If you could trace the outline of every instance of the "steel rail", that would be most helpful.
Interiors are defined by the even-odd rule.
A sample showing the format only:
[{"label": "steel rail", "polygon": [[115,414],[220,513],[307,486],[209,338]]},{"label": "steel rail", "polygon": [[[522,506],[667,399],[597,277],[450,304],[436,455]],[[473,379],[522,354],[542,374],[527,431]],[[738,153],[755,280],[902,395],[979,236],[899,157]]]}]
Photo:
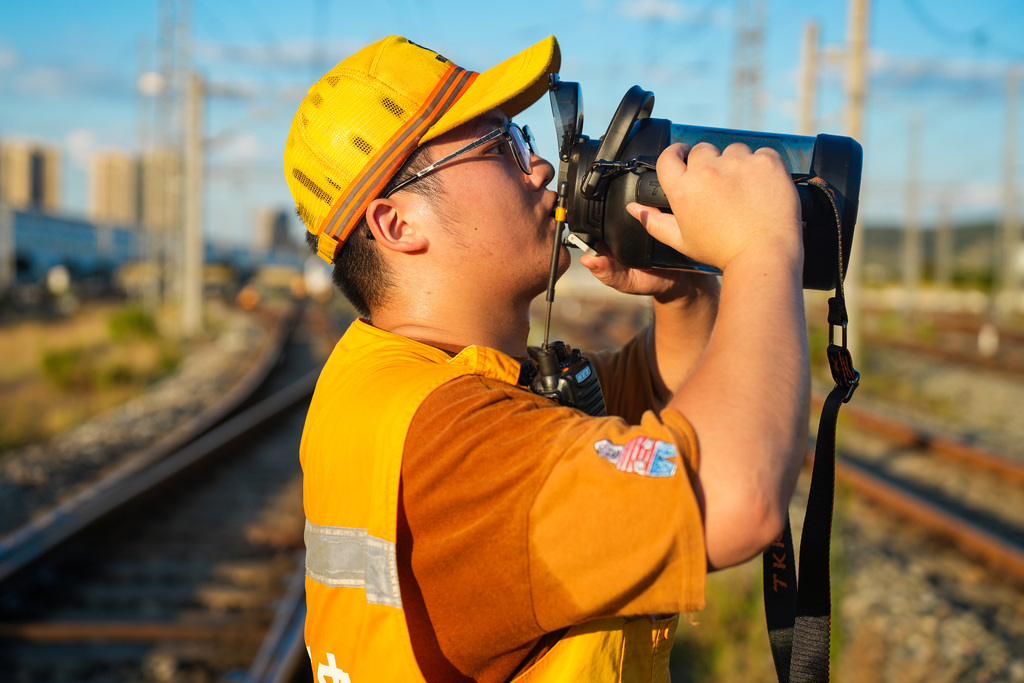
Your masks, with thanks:
[{"label": "steel rail", "polygon": [[280,316],[248,372],[226,392],[199,414],[187,420],[155,443],[130,457],[99,480],[29,522],[0,538],[0,583],[37,557],[49,552],[55,545],[82,528],[75,520],[88,517],[103,498],[143,471],[172,455],[224,420],[248,400],[266,380],[272,370],[280,361],[301,314],[301,307],[295,306],[286,315]]},{"label": "steel rail", "polygon": [[[320,371],[315,370],[207,433],[185,448],[133,477],[105,490],[104,495],[91,499],[87,505],[26,546],[14,548],[0,563],[0,589],[18,589],[19,584],[10,585],[42,563],[50,553],[38,551],[42,546],[53,552],[89,527],[123,512],[130,506],[163,491],[187,474],[237,452],[236,443],[248,439],[311,397]],[[236,642],[252,632],[252,626],[236,618],[214,613],[201,617],[195,615],[156,621],[143,619],[30,621],[0,623],[0,638],[36,643],[83,644],[106,642],[125,644],[156,644],[170,642]],[[273,618],[245,680],[255,683],[281,683],[296,680],[306,657],[303,638],[305,614],[303,552],[298,552],[295,558],[299,568],[293,575],[284,596],[277,600]]]},{"label": "steel rail", "polygon": [[[962,462],[976,469],[991,472],[1010,481],[1024,484],[1024,461],[939,431],[925,428],[885,414],[857,403],[855,399],[840,409],[840,419],[849,421],[860,428],[899,443],[923,448],[948,458]],[[814,402],[819,408],[825,396],[815,392]]]},{"label": "steel rail", "polygon": [[[930,501],[858,464],[849,458],[838,455],[835,475],[858,494],[873,499],[937,536],[945,538],[997,570],[1007,572],[1018,582],[1024,583],[1024,548]],[[975,470],[993,473],[1003,481],[1012,484],[1024,483],[1024,462],[952,436],[927,429],[906,420],[891,417],[852,402],[843,406],[840,412],[840,420],[848,420],[857,427],[895,443],[924,449],[931,453],[965,465]],[[823,396],[816,393],[813,402],[820,407]]]},{"label": "steel rail", "polygon": [[989,532],[985,529],[949,512],[902,487],[875,475],[863,467],[844,458],[837,461],[837,477],[861,495],[877,500],[890,509],[912,520],[920,526],[957,544],[959,548],[980,559],[995,569],[1009,573],[1017,582],[1024,583],[1024,548]]},{"label": "steel rail", "polygon": [[[172,452],[147,461],[147,468],[131,467],[114,480],[104,480],[87,494],[74,497],[76,504],[45,515],[49,525],[36,523],[3,540],[0,550],[0,585],[3,590],[21,590],[21,579],[33,581],[30,571],[84,531],[172,486],[178,486],[182,478],[189,482],[194,471],[239,451],[233,445],[252,436],[311,396],[320,371],[315,369],[268,398],[211,428],[213,420],[207,415],[201,428],[192,430],[183,440],[190,441]],[[115,614],[105,620],[55,620],[0,623],[0,638],[37,643],[93,643],[99,641],[142,644],[146,643],[236,641],[252,635],[252,627],[226,615],[208,614],[156,620],[125,620]],[[304,645],[305,598],[303,552],[295,557],[297,568],[283,596],[273,602],[278,606],[245,679],[255,683],[297,681],[307,660]],[[266,370],[260,380],[250,380],[252,391],[234,391],[237,399],[217,401],[220,418],[233,412],[257,390],[283,355],[283,348],[297,323],[297,316],[279,326],[274,335],[281,340],[264,346],[261,356],[265,361],[254,364]]]},{"label": "steel rail", "polygon": [[[933,311],[916,311],[911,313],[911,322],[919,322],[943,332],[953,332],[975,337],[979,334],[983,326],[993,323],[989,316],[976,314]],[[995,328],[1000,340],[1006,340],[1016,343],[1024,342],[1024,331],[1018,327],[1010,327],[999,323]],[[868,306],[861,310],[864,315],[876,318],[895,312],[891,309]]]},{"label": "steel rail", "polygon": [[1024,376],[1024,365],[1004,360],[994,357],[985,357],[973,352],[967,352],[941,348],[908,340],[897,339],[887,336],[867,334],[863,338],[865,343],[881,346],[885,346],[914,353],[921,353],[945,360],[988,370],[1006,373],[1016,376]]},{"label": "steel rail", "polygon": [[108,517],[121,507],[142,498],[199,463],[227,450],[227,446],[257,429],[266,422],[311,396],[320,371],[313,371],[284,389],[243,412],[144,470],[135,469],[131,474],[112,483],[104,481],[90,496],[81,496],[72,510],[61,509],[45,517],[47,524],[34,524],[26,531],[6,540],[0,550],[0,585],[26,570],[81,531]]},{"label": "steel rail", "polygon": [[297,562],[297,569],[293,576],[286,593],[281,600],[273,621],[253,662],[246,677],[247,683],[284,683],[295,679],[300,667],[307,662],[304,639],[304,625],[306,613],[304,585],[305,574],[304,561],[304,553],[300,553]]},{"label": "steel rail", "polygon": [[[949,539],[960,548],[1010,576],[1016,581],[1024,583],[1024,549],[889,481],[883,479],[845,458],[838,458],[836,476],[859,494],[877,500],[892,510],[902,514],[930,532]],[[864,407],[854,400],[840,409],[840,419],[854,423],[859,427],[900,443],[926,448],[931,452],[963,463],[975,469],[995,473],[1005,481],[1024,484],[1024,462],[952,436],[923,428]],[[559,321],[593,342],[595,334],[608,337],[607,332],[581,326],[570,321]],[[816,393],[815,402],[820,411],[824,396]],[[954,354],[945,354],[947,358],[954,358]],[[958,354],[955,360],[964,360]]]}]

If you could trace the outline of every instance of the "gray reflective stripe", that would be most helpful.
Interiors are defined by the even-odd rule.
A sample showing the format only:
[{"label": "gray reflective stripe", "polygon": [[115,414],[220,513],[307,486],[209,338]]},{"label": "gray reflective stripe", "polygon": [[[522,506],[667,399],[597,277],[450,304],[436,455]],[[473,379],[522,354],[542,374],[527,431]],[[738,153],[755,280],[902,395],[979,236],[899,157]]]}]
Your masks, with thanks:
[{"label": "gray reflective stripe", "polygon": [[395,543],[369,535],[366,529],[317,525],[307,519],[305,523],[304,538],[306,549],[306,575],[312,580],[329,587],[356,587],[365,589],[367,602],[401,608],[402,604],[398,583],[396,549]]}]

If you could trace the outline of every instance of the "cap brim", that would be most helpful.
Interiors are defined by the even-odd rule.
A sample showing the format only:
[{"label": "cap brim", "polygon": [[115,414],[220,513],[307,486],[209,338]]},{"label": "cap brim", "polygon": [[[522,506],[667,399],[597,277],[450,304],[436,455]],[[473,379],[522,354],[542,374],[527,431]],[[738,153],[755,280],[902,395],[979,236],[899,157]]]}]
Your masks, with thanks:
[{"label": "cap brim", "polygon": [[559,71],[560,65],[560,49],[554,35],[543,40],[478,75],[473,83],[461,98],[421,137],[421,144],[434,138],[495,108],[500,108],[510,118],[520,113],[543,96],[548,88],[548,74]]}]

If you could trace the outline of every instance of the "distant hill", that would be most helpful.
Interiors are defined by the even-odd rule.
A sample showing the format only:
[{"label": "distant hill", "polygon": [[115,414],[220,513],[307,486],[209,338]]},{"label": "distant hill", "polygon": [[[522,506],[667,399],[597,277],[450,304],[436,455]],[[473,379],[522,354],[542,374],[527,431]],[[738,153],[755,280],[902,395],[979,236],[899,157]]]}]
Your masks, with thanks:
[{"label": "distant hill", "polygon": [[[955,226],[951,231],[952,241],[951,272],[954,282],[991,283],[994,258],[994,246],[1000,235],[999,226],[991,222]],[[875,283],[894,282],[900,279],[903,242],[903,226],[883,225],[859,226],[855,239],[862,240],[864,252],[864,275],[867,281]],[[927,280],[933,279],[935,273],[937,249],[937,231],[931,227],[920,230],[923,277]]]}]

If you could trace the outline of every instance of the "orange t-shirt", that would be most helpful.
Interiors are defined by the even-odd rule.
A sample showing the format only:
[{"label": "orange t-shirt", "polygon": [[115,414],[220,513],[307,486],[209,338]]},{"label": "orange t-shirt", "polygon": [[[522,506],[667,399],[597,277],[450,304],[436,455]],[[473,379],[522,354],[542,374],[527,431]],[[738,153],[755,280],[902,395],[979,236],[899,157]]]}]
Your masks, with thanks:
[{"label": "orange t-shirt", "polygon": [[461,377],[438,388],[422,403],[410,427],[403,456],[398,545],[399,574],[404,606],[417,658],[428,680],[506,681],[521,665],[549,647],[566,627],[603,617],[671,613],[703,609],[706,562],[702,520],[694,492],[698,459],[697,439],[686,419],[672,409],[656,414],[643,333],[616,353],[591,355],[603,386],[610,418],[594,418],[551,402],[524,389],[474,375]]}]

